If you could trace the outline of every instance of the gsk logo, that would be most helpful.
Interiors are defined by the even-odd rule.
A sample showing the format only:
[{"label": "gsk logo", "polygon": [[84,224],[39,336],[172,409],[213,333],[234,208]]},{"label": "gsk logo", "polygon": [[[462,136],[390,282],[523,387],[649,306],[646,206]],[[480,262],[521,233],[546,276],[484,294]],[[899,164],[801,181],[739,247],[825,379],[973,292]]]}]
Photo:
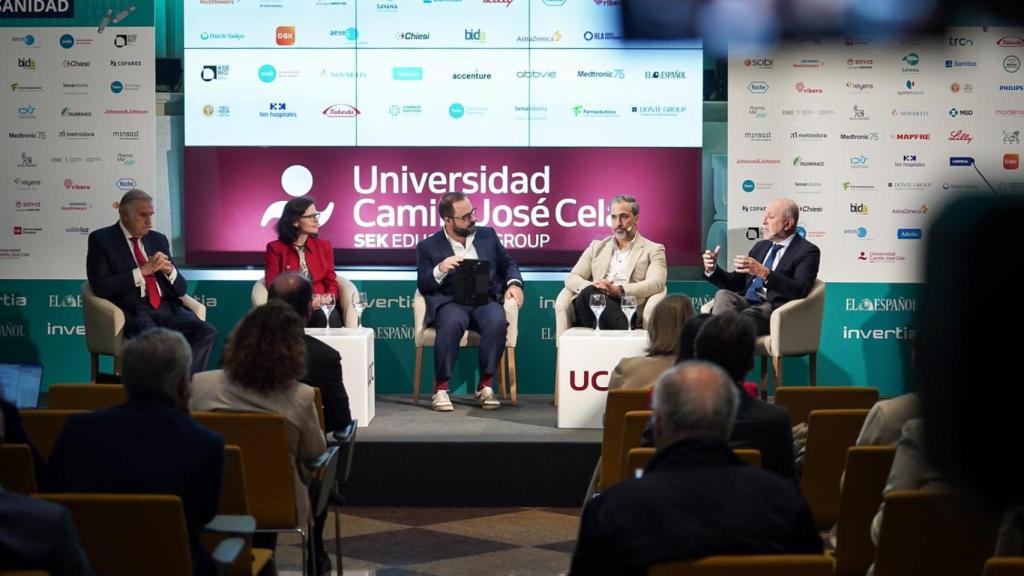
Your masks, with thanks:
[{"label": "gsk logo", "polygon": [[[609,372],[605,370],[597,371],[592,373],[588,370],[584,370],[580,377],[577,370],[570,371],[569,384],[571,389],[575,391],[585,391],[589,386],[599,391],[608,391],[607,380],[609,376]],[[598,378],[605,378],[605,384],[598,383]]]},{"label": "gsk logo", "polygon": [[276,29],[276,44],[282,46],[290,46],[295,44],[296,37],[295,26],[278,26]]}]

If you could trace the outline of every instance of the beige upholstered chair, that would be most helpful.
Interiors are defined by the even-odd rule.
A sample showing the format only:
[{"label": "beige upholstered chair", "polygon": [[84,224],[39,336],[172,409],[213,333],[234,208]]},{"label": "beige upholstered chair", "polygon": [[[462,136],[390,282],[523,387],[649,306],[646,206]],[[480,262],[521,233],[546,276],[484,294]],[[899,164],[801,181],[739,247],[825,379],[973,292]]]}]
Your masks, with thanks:
[{"label": "beige upholstered chair", "polygon": [[[91,365],[91,381],[96,382],[100,355],[109,355],[114,357],[114,373],[119,376],[124,339],[124,331],[125,319],[123,311],[109,300],[94,295],[88,280],[81,285],[87,346],[90,353]],[[183,304],[193,312],[202,320],[206,320],[206,307],[186,294],[182,299]]]},{"label": "beige upholstered chair", "polygon": [[[760,386],[762,398],[766,398],[768,393],[767,362],[771,357],[775,387],[782,387],[782,357],[809,355],[809,384],[816,387],[816,363],[820,340],[825,298],[825,283],[817,278],[807,297],[789,301],[773,311],[770,320],[770,333],[758,337],[755,343],[755,354],[761,357],[761,377]],[[713,299],[700,308],[702,313],[711,313],[713,309]]]},{"label": "beige upholstered chair", "polygon": [[[519,308],[514,299],[509,298],[504,301],[503,306],[508,324],[506,340],[506,350],[499,362],[498,376],[502,399],[506,399],[506,385],[505,364],[508,359],[508,385],[511,390],[511,404],[517,404],[516,371],[515,350],[518,337],[518,326]],[[425,325],[426,301],[417,289],[414,298],[413,306],[414,318],[414,338],[416,349],[414,368],[413,397],[414,403],[418,403],[422,372],[423,348],[434,346],[436,334],[434,328]],[[480,335],[477,331],[466,330],[459,344],[460,348],[471,347],[478,347],[480,343]]]},{"label": "beige upholstered chair", "polygon": [[648,576],[833,576],[833,559],[824,555],[779,555],[712,556],[697,560],[662,564],[651,567],[648,571]]},{"label": "beige upholstered chair", "polygon": [[[352,304],[352,295],[358,291],[352,282],[341,276],[336,276],[340,293],[337,305],[343,323],[343,327],[349,328],[353,328],[357,327],[357,318],[355,312],[351,310]],[[264,277],[255,282],[251,291],[251,302],[253,308],[265,304],[268,298],[268,291],[266,286]]]},{"label": "beige upholstered chair", "polygon": [[[557,348],[560,337],[563,333],[574,325],[575,320],[572,303],[575,294],[567,288],[563,287],[556,299],[554,309],[555,313],[556,327],[555,343],[556,349],[555,386],[555,404],[557,405],[558,394],[557,385],[558,370],[557,363]],[[648,298],[637,311],[637,328],[642,328],[648,325],[655,308],[667,295],[667,289]]]}]

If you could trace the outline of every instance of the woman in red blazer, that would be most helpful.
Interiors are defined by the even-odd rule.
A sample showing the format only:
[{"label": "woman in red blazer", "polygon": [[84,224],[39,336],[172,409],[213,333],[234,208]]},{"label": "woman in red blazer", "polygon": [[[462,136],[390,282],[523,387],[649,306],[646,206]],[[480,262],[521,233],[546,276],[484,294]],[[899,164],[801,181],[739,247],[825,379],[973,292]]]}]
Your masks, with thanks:
[{"label": "woman in red blazer", "polygon": [[309,279],[313,286],[315,310],[308,323],[308,327],[323,327],[327,324],[324,314],[319,309],[321,294],[333,294],[336,301],[336,308],[331,312],[330,327],[342,327],[340,313],[342,306],[339,288],[335,274],[333,249],[329,242],[318,238],[319,214],[311,197],[298,197],[287,202],[276,227],[278,239],[267,244],[265,255],[265,282],[268,287],[279,274],[286,272],[298,273]]}]

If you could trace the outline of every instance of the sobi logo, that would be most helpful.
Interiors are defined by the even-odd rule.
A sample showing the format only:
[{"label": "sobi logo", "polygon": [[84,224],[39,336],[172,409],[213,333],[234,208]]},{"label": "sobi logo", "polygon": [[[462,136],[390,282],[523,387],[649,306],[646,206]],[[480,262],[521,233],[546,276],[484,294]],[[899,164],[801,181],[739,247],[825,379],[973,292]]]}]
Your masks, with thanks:
[{"label": "sobi logo", "polygon": [[275,80],[277,76],[277,72],[275,67],[269,64],[265,64],[259,68],[258,73],[259,78],[262,82],[266,83],[270,83]]},{"label": "sobi logo", "polygon": [[458,119],[464,116],[465,112],[464,106],[460,103],[455,103],[451,104],[448,110],[450,116],[455,119]]},{"label": "sobi logo", "polygon": [[[294,198],[301,197],[309,193],[313,185],[313,176],[307,168],[301,165],[291,165],[282,172],[280,183],[286,194]],[[272,220],[279,219],[287,202],[286,200],[280,200],[273,203],[265,210],[260,223],[260,227],[266,227]],[[336,204],[331,202],[320,212],[319,225],[325,226],[333,213]]]},{"label": "sobi logo", "polygon": [[744,192],[749,193],[753,192],[756,187],[755,181],[748,179],[742,182],[742,188]]},{"label": "sobi logo", "polygon": [[111,82],[110,88],[111,92],[115,94],[119,94],[124,91],[124,86],[122,82],[118,81]]},{"label": "sobi logo", "polygon": [[60,37],[59,42],[60,46],[65,49],[69,49],[73,47],[75,43],[74,37],[70,34],[64,34]]}]

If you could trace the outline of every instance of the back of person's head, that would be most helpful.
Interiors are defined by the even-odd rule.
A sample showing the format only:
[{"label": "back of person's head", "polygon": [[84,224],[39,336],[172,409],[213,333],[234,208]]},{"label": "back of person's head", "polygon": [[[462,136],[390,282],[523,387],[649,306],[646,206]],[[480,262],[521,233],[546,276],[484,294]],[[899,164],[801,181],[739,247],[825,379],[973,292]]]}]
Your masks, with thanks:
[{"label": "back of person's head", "polygon": [[224,348],[224,368],[231,380],[242,387],[265,393],[285,388],[304,374],[306,352],[303,337],[304,322],[288,304],[277,300],[271,300],[266,304],[251,310],[239,323],[230,334]]},{"label": "back of person's head", "polygon": [[686,438],[709,437],[725,442],[729,439],[738,408],[739,398],[737,388],[730,377],[719,367],[709,362],[690,360],[677,365],[663,373],[655,386],[652,405],[655,422],[655,434],[658,447]]},{"label": "back of person's head", "polygon": [[677,347],[676,363],[694,359],[694,347],[697,334],[707,319],[711,318],[711,314],[701,313],[687,318],[680,330]]},{"label": "back of person's head", "polygon": [[1024,323],[1024,309],[1018,301],[1019,281],[1003,271],[1011,271],[1019,257],[1018,226],[1024,219],[1024,199],[1018,195],[985,196],[970,195],[950,203],[929,226],[924,280],[916,320],[918,392],[924,419],[925,453],[950,483],[999,506],[1007,500],[1024,502],[1024,473],[1010,465],[1019,451],[1024,429],[1019,413],[1024,401],[1024,391],[1013,360],[1020,352],[1016,333]]},{"label": "back of person's head", "polygon": [[674,294],[668,296],[658,303],[652,313],[652,319],[648,328],[649,347],[647,352],[649,356],[662,355],[675,355],[678,344],[678,336],[683,323],[696,313],[689,297],[681,294]]},{"label": "back of person's head", "polygon": [[753,368],[753,358],[756,329],[752,320],[733,312],[713,316],[705,321],[698,333],[695,341],[694,352],[696,359],[709,361],[723,368],[738,386],[741,385],[747,372]]},{"label": "back of person's head", "polygon": [[289,272],[278,275],[268,288],[268,300],[279,300],[289,305],[300,317],[308,320],[310,313],[310,304],[313,299],[313,288],[311,282],[298,273]]},{"label": "back of person's head", "polygon": [[148,329],[126,342],[122,354],[122,381],[128,401],[149,400],[173,401],[183,407],[187,404],[189,375],[192,358],[191,348],[180,332],[158,327]]}]

